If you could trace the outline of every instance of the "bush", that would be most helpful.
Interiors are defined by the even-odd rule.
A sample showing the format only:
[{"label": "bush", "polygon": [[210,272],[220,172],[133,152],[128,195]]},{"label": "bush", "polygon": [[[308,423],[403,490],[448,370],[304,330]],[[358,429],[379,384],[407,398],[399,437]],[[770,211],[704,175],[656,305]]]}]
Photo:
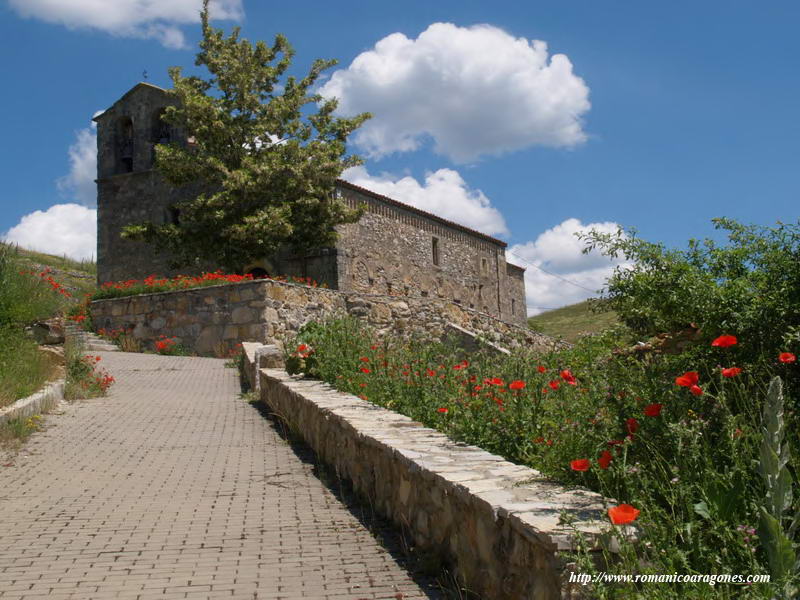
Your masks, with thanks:
[{"label": "bush", "polygon": [[[661,245],[647,242],[621,230],[614,234],[592,232],[582,237],[587,243],[587,251],[597,247],[605,255],[626,257],[630,264],[617,269],[606,285],[607,306],[639,337],[682,330],[695,324],[700,328],[702,342],[708,342],[722,334],[733,334],[742,340],[736,351],[736,360],[745,363],[757,363],[765,358],[774,362],[781,352],[790,351],[797,354],[800,347],[800,224],[780,224],[773,228],[740,224],[730,219],[714,219],[715,228],[727,232],[728,244],[721,245],[711,240],[691,240],[686,250],[667,250]],[[707,344],[700,344],[710,361],[716,356]]]},{"label": "bush", "polygon": [[114,383],[115,379],[97,364],[101,361],[101,356],[89,355],[85,354],[84,348],[80,342],[71,339],[65,346],[66,372],[65,399],[91,398],[105,396],[109,388]]},{"label": "bush", "polygon": [[[737,351],[736,345],[725,348],[697,347],[682,355],[653,357],[645,361],[612,353],[625,339],[623,330],[614,330],[580,340],[573,348],[540,356],[521,350],[509,356],[484,351],[467,356],[455,345],[379,339],[358,321],[350,318],[306,325],[288,347],[287,368],[321,378],[341,390],[399,412],[443,432],[454,439],[476,445],[567,484],[585,485],[640,510],[641,544],[624,552],[622,562],[608,569],[620,573],[768,573],[767,553],[755,534],[765,490],[753,464],[759,457],[761,409],[766,395],[767,372],[794,369],[797,365],[763,365],[725,377],[720,367],[702,362],[712,352],[725,364]],[[697,598],[762,597],[766,588],[700,584],[676,586],[651,585],[639,591],[647,598]],[[597,587],[598,597],[630,597],[630,585]],[[687,372],[697,373],[696,389],[675,382]],[[787,431],[797,432],[796,415],[786,413]],[[797,448],[797,434],[788,443]]]}]

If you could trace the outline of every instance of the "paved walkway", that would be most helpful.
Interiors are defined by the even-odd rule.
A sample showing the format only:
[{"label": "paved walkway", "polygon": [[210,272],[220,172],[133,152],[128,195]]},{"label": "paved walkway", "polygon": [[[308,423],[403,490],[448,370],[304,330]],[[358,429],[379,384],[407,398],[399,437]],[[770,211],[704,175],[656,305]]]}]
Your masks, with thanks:
[{"label": "paved walkway", "polygon": [[238,395],[238,374],[221,360],[105,352],[101,362],[118,380],[108,397],[76,402],[47,417],[45,431],[35,434],[11,466],[0,467],[0,598],[109,599],[238,598],[252,600],[311,598],[317,599],[440,598],[425,581],[417,582],[313,473],[313,464],[279,436],[271,422]]}]

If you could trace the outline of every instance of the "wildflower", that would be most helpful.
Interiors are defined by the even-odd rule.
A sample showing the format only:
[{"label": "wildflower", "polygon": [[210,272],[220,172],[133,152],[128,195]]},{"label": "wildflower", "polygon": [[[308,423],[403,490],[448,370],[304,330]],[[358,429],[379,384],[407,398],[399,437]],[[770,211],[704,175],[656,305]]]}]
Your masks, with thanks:
[{"label": "wildflower", "polygon": [[371,371],[370,369],[366,367],[363,367],[359,369],[361,372],[367,374],[371,373]]},{"label": "wildflower", "polygon": [[299,344],[296,350],[299,353],[303,353],[307,351],[308,350],[308,346],[305,344]]},{"label": "wildflower", "polygon": [[500,378],[496,377],[492,378],[489,378],[485,379],[484,383],[491,385],[503,386],[504,385],[504,381]]},{"label": "wildflower", "polygon": [[690,392],[695,396],[699,396],[703,395],[703,389],[696,385],[692,385],[690,388]]},{"label": "wildflower", "polygon": [[779,361],[785,364],[795,363],[797,357],[792,353],[788,352],[784,352],[779,355]]},{"label": "wildflower", "polygon": [[436,375],[436,371],[431,369],[427,369],[426,374],[431,377]]},{"label": "wildflower", "polygon": [[577,385],[576,379],[573,375],[570,370],[566,369],[560,372],[561,378],[567,383],[571,385]]},{"label": "wildflower", "polygon": [[360,359],[359,360],[363,362],[369,362],[369,358],[367,357],[360,357]]},{"label": "wildflower", "polygon": [[633,522],[637,518],[641,511],[631,506],[633,505],[623,503],[615,507],[608,508],[608,514],[612,523],[616,525],[624,525]]},{"label": "wildflower", "polygon": [[742,371],[742,369],[738,367],[732,367],[728,368],[723,368],[721,372],[722,376],[727,378],[731,378],[739,375]]},{"label": "wildflower", "polygon": [[537,365],[537,371],[540,373],[544,373],[546,372],[546,368],[543,366],[539,365],[538,367]]},{"label": "wildflower", "polygon": [[660,416],[663,404],[657,403],[652,403],[644,408],[644,415],[650,417],[656,417]]},{"label": "wildflower", "polygon": [[590,461],[587,459],[577,459],[572,461],[571,461],[570,465],[572,470],[581,472],[588,471],[590,466]]},{"label": "wildflower", "polygon": [[699,376],[697,372],[691,371],[683,374],[675,379],[676,385],[684,387],[691,387],[697,384],[699,380]]},{"label": "wildflower", "polygon": [[371,345],[370,347],[371,351],[372,349],[373,351],[378,349],[378,345]]},{"label": "wildflower", "polygon": [[512,382],[509,385],[509,389],[514,390],[519,390],[524,388],[526,384],[525,385],[525,381],[517,380]]},{"label": "wildflower", "polygon": [[560,384],[561,383],[557,380],[551,380],[548,385],[552,390],[556,390],[559,388]]},{"label": "wildflower", "polygon": [[732,335],[722,335],[715,339],[711,344],[711,346],[716,347],[726,348],[737,344],[738,342],[737,338]]},{"label": "wildflower", "polygon": [[633,434],[637,432],[639,427],[639,423],[635,418],[631,417],[631,418],[626,419],[626,426],[629,434]]},{"label": "wildflower", "polygon": [[449,412],[448,408],[444,407],[441,407],[437,409],[437,412],[442,414],[446,414]]},{"label": "wildflower", "polygon": [[624,444],[623,440],[613,439],[615,440],[611,440],[606,444],[610,447],[611,447]]},{"label": "wildflower", "polygon": [[604,470],[608,469],[609,465],[612,460],[612,454],[607,450],[603,450],[600,457],[597,461],[599,467]]}]

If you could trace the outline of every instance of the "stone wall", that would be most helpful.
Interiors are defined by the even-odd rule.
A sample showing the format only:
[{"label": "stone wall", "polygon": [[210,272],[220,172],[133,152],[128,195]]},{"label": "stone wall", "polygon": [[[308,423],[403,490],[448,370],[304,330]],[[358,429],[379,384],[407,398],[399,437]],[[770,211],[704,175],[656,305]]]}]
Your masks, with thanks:
[{"label": "stone wall", "polygon": [[[440,556],[466,587],[488,600],[544,600],[585,597],[586,588],[569,584],[569,552],[575,549],[575,532],[581,532],[589,549],[616,548],[605,512],[606,499],[591,491],[568,488],[548,481],[537,471],[513,464],[476,447],[455,442],[409,418],[335,391],[323,383],[288,376],[283,370],[256,369],[260,399],[314,449],[321,461],[330,465],[360,493],[367,497],[377,510],[411,533],[416,546]],[[250,346],[247,351],[246,368],[253,369],[256,349]],[[561,524],[564,515],[572,524]]]},{"label": "stone wall", "polygon": [[339,286],[340,290],[385,295],[442,298],[520,325],[525,325],[526,317],[524,286],[519,285],[524,269],[513,267],[508,269],[505,256],[505,243],[397,202],[346,182],[339,182],[339,192],[350,207],[365,206],[366,212],[357,223],[339,226],[338,256]]},{"label": "stone wall", "polygon": [[558,343],[548,337],[443,299],[416,297],[399,297],[351,293],[267,280],[256,281],[95,301],[90,306],[95,329],[133,329],[133,335],[147,347],[152,348],[152,343],[161,336],[176,337],[181,344],[199,353],[210,354],[244,341],[267,343],[280,343],[285,335],[295,333],[304,323],[337,315],[349,314],[363,319],[377,330],[380,335],[425,335],[440,339],[453,324],[503,346],[526,345],[548,350]]}]

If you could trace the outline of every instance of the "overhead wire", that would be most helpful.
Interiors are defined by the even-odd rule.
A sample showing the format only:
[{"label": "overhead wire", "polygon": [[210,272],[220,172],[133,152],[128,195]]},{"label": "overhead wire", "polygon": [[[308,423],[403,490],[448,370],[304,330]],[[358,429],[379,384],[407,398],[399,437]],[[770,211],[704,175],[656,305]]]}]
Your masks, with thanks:
[{"label": "overhead wire", "polygon": [[589,292],[593,293],[597,293],[598,290],[589,288],[578,283],[572,281],[562,276],[543,269],[543,268],[528,261],[522,257],[508,250],[505,251],[527,265],[527,266],[532,267],[544,273]]}]

